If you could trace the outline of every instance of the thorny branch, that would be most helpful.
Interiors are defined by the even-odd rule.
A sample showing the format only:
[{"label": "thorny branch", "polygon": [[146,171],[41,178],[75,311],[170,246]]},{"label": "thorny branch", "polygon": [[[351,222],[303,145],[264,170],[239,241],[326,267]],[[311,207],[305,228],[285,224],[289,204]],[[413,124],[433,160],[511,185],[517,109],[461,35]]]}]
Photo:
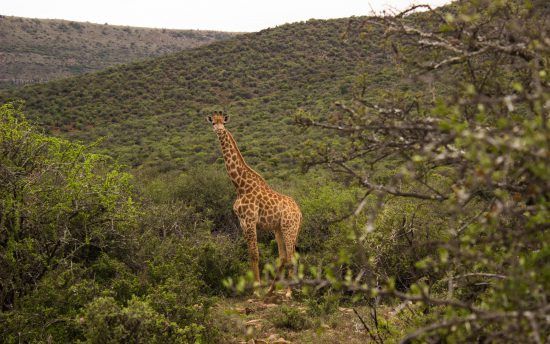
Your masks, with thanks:
[{"label": "thorny branch", "polygon": [[[334,132],[336,137],[347,143],[332,149],[326,146],[305,163],[312,165],[324,165],[355,180],[366,189],[366,195],[350,215],[359,215],[366,206],[367,195],[406,197],[431,201],[444,202],[448,217],[454,218],[449,229],[450,239],[426,242],[450,253],[457,264],[448,270],[447,278],[441,277],[437,281],[447,281],[452,289],[455,280],[471,278],[493,280],[495,285],[519,279],[511,270],[501,269],[499,264],[479,263],[485,268],[479,269],[463,263],[471,261],[481,262],[491,256],[478,247],[515,251],[505,264],[515,264],[520,252],[541,249],[539,235],[550,227],[542,223],[531,224],[530,219],[547,216],[547,206],[550,184],[542,171],[549,168],[548,130],[547,126],[550,109],[550,86],[547,78],[550,47],[548,20],[549,7],[538,3],[530,7],[508,3],[484,16],[474,12],[461,15],[451,10],[446,15],[425,5],[418,5],[392,16],[379,16],[366,19],[363,28],[373,25],[384,30],[394,52],[399,55],[398,64],[402,61],[411,65],[411,78],[426,77],[432,83],[452,80],[452,88],[439,84],[444,89],[437,95],[443,103],[453,105],[443,110],[448,113],[432,115],[436,100],[436,93],[427,101],[420,97],[406,103],[384,99],[384,106],[366,100],[367,88],[363,88],[360,99],[335,104],[338,111],[334,117],[323,119],[304,116],[296,119],[299,125]],[[357,279],[352,283],[316,279],[287,281],[289,285],[308,285],[318,290],[331,287],[373,295],[391,296],[409,302],[446,306],[464,311],[462,316],[435,322],[417,330],[402,339],[403,344],[439,330],[469,324],[480,333],[487,323],[503,322],[528,324],[531,341],[542,343],[547,338],[549,305],[546,298],[508,310],[493,309],[450,297],[442,299],[431,296],[423,288],[418,295],[389,289],[382,290],[359,284]],[[394,175],[380,182],[373,177],[374,165],[384,160],[398,166]],[[416,21],[414,11],[427,8],[444,28]],[[434,175],[446,181],[447,188],[429,178]],[[464,237],[473,235],[472,241],[460,242]],[[481,2],[489,8],[492,2]]]},{"label": "thorny branch", "polygon": [[[316,279],[303,279],[285,280],[279,282],[286,286],[311,286],[318,290],[325,288],[331,288],[342,289],[351,292],[358,292],[373,296],[393,296],[407,302],[421,302],[425,304],[449,306],[468,310],[471,314],[465,316],[448,319],[430,324],[415,331],[402,338],[400,343],[408,343],[412,340],[439,329],[448,328],[466,323],[503,321],[509,319],[525,319],[529,321],[533,330],[533,337],[536,343],[541,343],[541,338],[539,333],[537,320],[547,321],[546,320],[550,311],[550,304],[546,304],[534,309],[526,309],[511,311],[499,311],[479,308],[470,303],[463,302],[455,299],[440,299],[430,296],[424,289],[420,289],[420,294],[413,294],[405,293],[392,289],[386,289],[374,288],[364,284],[359,284],[357,278],[352,281],[345,283],[335,282],[318,278]],[[354,308],[354,311],[373,340],[377,342],[376,338],[364,321]],[[476,274],[489,277],[502,278],[506,278],[506,276],[495,274]]]}]

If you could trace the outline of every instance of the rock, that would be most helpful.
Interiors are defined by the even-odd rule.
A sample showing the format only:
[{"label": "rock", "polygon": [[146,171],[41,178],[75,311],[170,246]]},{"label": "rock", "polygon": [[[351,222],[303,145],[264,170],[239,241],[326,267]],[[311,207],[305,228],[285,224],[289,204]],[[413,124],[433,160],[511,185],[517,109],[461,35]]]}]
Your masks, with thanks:
[{"label": "rock", "polygon": [[273,341],[277,339],[279,337],[275,334],[271,334],[267,339],[269,341]]},{"label": "rock", "polygon": [[353,313],[353,309],[351,308],[339,307],[338,309],[343,312],[349,313]]},{"label": "rock", "polygon": [[276,334],[272,334],[267,338],[267,342],[270,344],[285,344],[292,343],[281,337],[280,337]]},{"label": "rock", "polygon": [[246,327],[247,326],[261,327],[261,325],[262,319],[253,319],[246,322],[245,323]]}]

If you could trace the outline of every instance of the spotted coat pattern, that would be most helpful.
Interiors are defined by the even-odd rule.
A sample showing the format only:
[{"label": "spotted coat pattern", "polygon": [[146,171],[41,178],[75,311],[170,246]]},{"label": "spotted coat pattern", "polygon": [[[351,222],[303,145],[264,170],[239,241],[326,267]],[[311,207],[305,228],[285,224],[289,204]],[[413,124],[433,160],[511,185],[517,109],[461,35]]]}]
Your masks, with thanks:
[{"label": "spotted coat pattern", "polygon": [[[213,124],[213,128],[219,139],[227,172],[237,192],[237,199],[232,207],[239,219],[243,234],[247,242],[251,266],[256,282],[260,283],[259,266],[259,254],[257,240],[257,230],[265,230],[274,232],[278,247],[280,262],[278,274],[291,263],[295,252],[295,247],[300,227],[302,216],[299,206],[291,197],[279,193],[271,188],[261,176],[246,164],[230,132],[223,125],[228,121],[228,117],[220,113],[215,113],[206,119]],[[274,288],[272,283],[270,291]]]}]

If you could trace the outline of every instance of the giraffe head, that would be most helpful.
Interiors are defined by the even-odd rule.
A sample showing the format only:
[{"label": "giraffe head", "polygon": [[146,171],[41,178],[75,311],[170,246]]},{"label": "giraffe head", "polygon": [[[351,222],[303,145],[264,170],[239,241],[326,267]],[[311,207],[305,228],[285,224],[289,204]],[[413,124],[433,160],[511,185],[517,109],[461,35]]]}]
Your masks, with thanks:
[{"label": "giraffe head", "polygon": [[223,130],[224,128],[224,124],[228,122],[229,120],[229,116],[225,114],[220,111],[216,112],[215,112],[211,115],[206,117],[207,121],[213,125],[213,129],[214,131]]}]

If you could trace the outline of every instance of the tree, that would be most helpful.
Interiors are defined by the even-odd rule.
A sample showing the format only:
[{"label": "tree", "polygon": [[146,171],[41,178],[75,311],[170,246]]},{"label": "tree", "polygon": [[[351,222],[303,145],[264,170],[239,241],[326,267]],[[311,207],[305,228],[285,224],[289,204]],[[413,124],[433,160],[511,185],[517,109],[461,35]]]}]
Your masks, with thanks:
[{"label": "tree", "polygon": [[[548,230],[550,221],[548,206],[550,187],[549,145],[550,137],[548,116],[550,100],[548,68],[550,62],[549,5],[542,1],[504,1],[460,1],[439,9],[418,5],[398,14],[368,18],[358,30],[366,35],[373,30],[384,30],[388,46],[393,52],[396,62],[395,68],[414,81],[403,89],[390,89],[385,99],[369,97],[369,93],[357,94],[355,101],[336,104],[337,110],[328,118],[316,118],[304,112],[298,113],[296,122],[306,127],[318,127],[335,135],[330,145],[320,141],[306,162],[307,166],[322,165],[349,181],[353,180],[365,189],[365,195],[353,212],[357,215],[366,212],[369,219],[363,227],[356,228],[356,242],[364,247],[366,257],[373,251],[372,239],[383,226],[380,218],[395,201],[402,207],[403,222],[394,221],[389,224],[413,250],[431,249],[415,263],[419,273],[414,284],[394,284],[397,277],[371,262],[381,258],[365,259],[358,271],[348,271],[348,279],[342,280],[322,276],[293,282],[299,284],[328,285],[374,296],[384,295],[422,303],[433,313],[443,315],[443,320],[429,321],[401,340],[406,343],[416,339],[453,338],[459,341],[522,341],[543,342],[550,333],[548,320],[550,280],[548,260],[550,254]],[[429,238],[417,235],[424,229],[408,225],[414,220],[433,224]],[[428,9],[427,13],[414,13],[417,8]],[[381,237],[378,244],[395,240]],[[390,277],[376,286],[381,277]]]},{"label": "tree", "polygon": [[25,120],[18,106],[10,103],[0,106],[0,303],[2,311],[9,311],[17,305],[18,299],[34,288],[47,272],[74,264],[89,265],[97,259],[103,251],[122,255],[131,248],[133,237],[127,234],[135,228],[137,211],[131,197],[130,175],[110,166],[111,160],[106,156],[89,153],[87,147],[61,139],[46,136],[40,133]]}]

